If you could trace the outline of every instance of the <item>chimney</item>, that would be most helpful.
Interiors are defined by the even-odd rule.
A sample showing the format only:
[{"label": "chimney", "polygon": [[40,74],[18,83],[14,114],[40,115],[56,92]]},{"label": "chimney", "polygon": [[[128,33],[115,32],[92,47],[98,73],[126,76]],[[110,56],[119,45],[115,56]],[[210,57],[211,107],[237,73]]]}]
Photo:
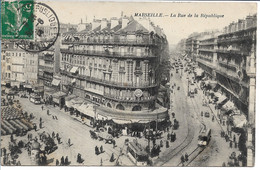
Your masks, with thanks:
[{"label": "chimney", "polygon": [[129,21],[129,20],[125,15],[122,19],[122,28],[126,27]]},{"label": "chimney", "polygon": [[112,17],[114,18],[111,18],[111,29],[112,29],[119,24],[119,22],[117,18],[116,17]]},{"label": "chimney", "polygon": [[101,30],[107,27],[107,19],[105,18],[103,18],[101,22]]},{"label": "chimney", "polygon": [[101,20],[95,19],[94,18],[92,25],[92,30],[93,30],[99,26],[101,25]]}]

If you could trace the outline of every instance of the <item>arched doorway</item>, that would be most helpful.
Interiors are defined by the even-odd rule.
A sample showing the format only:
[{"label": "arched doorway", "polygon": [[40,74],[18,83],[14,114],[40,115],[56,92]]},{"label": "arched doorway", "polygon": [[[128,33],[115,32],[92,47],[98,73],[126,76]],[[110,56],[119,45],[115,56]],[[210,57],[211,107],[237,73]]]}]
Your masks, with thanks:
[{"label": "arched doorway", "polygon": [[87,95],[85,97],[88,99],[90,99],[90,95],[85,94]]},{"label": "arched doorway", "polygon": [[109,103],[107,103],[107,107],[112,108],[112,105]]},{"label": "arched doorway", "polygon": [[118,104],[116,107],[116,109],[121,110],[125,110],[124,106],[122,104]]},{"label": "arched doorway", "polygon": [[132,110],[133,111],[141,111],[141,109],[142,109],[140,105],[137,105],[133,107]]}]

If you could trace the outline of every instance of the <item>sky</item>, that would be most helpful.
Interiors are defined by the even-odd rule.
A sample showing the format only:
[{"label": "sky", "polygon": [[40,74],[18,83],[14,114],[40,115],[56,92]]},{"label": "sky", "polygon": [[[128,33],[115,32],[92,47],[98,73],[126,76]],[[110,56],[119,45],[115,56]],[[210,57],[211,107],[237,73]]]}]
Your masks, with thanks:
[{"label": "sky", "polygon": [[[150,20],[161,27],[164,31],[170,44],[176,44],[183,38],[187,38],[192,32],[201,32],[214,29],[222,29],[230,23],[246,17],[247,15],[256,13],[257,5],[256,3],[236,2],[165,2],[110,2],[72,1],[51,1],[45,0],[43,2],[50,6],[56,13],[61,23],[65,23],[78,24],[81,20],[91,22],[94,17],[98,19],[116,17],[120,17],[122,11],[125,16],[135,15],[135,13],[163,13],[163,15],[169,15],[162,17],[150,17]],[[206,18],[200,17],[201,14],[209,14],[225,15],[221,18],[214,18],[216,17]],[[171,14],[186,14],[186,17],[170,17]],[[200,16],[196,18],[194,16],[195,13]],[[192,17],[187,17],[188,13],[192,15]]]}]

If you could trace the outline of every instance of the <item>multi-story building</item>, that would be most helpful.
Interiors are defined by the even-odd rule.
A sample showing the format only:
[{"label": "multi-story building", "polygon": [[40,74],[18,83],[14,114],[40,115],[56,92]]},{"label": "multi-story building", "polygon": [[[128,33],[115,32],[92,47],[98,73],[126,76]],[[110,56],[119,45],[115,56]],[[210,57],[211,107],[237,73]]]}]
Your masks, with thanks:
[{"label": "multi-story building", "polygon": [[36,54],[27,52],[19,48],[14,42],[5,40],[2,45],[2,54],[5,59],[5,67],[2,67],[2,70],[5,75],[2,75],[2,80],[4,80],[11,84],[11,86],[15,86],[19,88],[21,83],[22,84],[33,84],[37,82],[38,61],[38,57]]},{"label": "multi-story building", "polygon": [[248,146],[247,159],[248,166],[253,166],[253,156],[254,148],[252,143],[254,135],[252,134],[254,130],[255,122],[255,110],[256,80],[255,82],[256,74],[256,26],[257,20],[256,15],[252,16],[247,16],[245,20],[238,20],[238,22],[234,22],[224,29],[224,34],[218,36],[218,55],[219,67],[216,72],[217,72],[216,77],[219,83],[229,97],[242,112],[246,114],[248,122]]},{"label": "multi-story building", "polygon": [[[45,91],[48,91],[48,87],[53,88],[53,90],[59,90],[60,88],[59,89],[60,83],[59,85],[58,81],[54,80],[54,75],[59,74],[60,66],[60,51],[61,39],[59,35],[54,45],[48,49],[43,51],[39,53],[39,66],[38,79],[39,84],[43,84],[45,87]],[[43,39],[47,39],[53,36],[53,31],[55,30],[51,30],[51,27],[47,26],[41,26],[40,28],[44,33],[42,37]],[[65,24],[61,23],[60,26],[60,34],[64,33],[69,31],[76,30],[76,25],[69,24]]]},{"label": "multi-story building", "polygon": [[[200,39],[198,56],[196,57],[196,61],[209,77],[215,80],[220,87],[222,92],[234,105],[242,113],[247,117],[248,123],[247,125],[248,129],[247,135],[249,148],[248,152],[248,166],[252,166],[254,148],[252,143],[254,135],[253,134],[255,123],[255,97],[256,93],[255,88],[256,64],[256,15],[252,16],[247,16],[246,19],[241,19],[237,22],[233,22],[228,26],[225,27],[222,33],[215,34],[211,34],[211,37],[205,36]],[[190,37],[186,42],[186,48],[188,54],[195,50],[194,47],[193,38]]]},{"label": "multi-story building", "polygon": [[187,57],[188,57],[194,61],[196,61],[196,58],[198,54],[199,42],[199,38],[201,35],[197,33],[193,33],[195,34],[190,35],[190,37],[186,39],[186,43],[185,44]]},{"label": "multi-story building", "polygon": [[217,66],[218,61],[217,60],[217,48],[218,50],[217,41],[217,36],[220,34],[217,32],[211,34],[207,35],[206,35],[202,38],[201,39],[199,44],[198,55],[196,58],[196,62],[197,62],[199,67],[202,68],[209,77],[215,79],[216,76],[215,69]]},{"label": "multi-story building", "polygon": [[168,45],[166,37],[162,32],[160,28],[155,26],[148,20],[144,20],[138,21],[132,18],[124,17],[119,19],[115,18],[98,20],[94,20],[91,26],[77,32],[70,32],[65,34],[62,43],[63,44],[61,64],[61,73],[62,77],[61,82],[62,86],[62,90],[80,97],[90,102],[98,105],[96,112],[106,118],[113,118],[114,121],[119,120],[130,121],[135,122],[150,121],[158,119],[164,119],[167,115],[167,109],[156,104],[157,93],[160,81],[159,74],[156,70],[162,53]]}]

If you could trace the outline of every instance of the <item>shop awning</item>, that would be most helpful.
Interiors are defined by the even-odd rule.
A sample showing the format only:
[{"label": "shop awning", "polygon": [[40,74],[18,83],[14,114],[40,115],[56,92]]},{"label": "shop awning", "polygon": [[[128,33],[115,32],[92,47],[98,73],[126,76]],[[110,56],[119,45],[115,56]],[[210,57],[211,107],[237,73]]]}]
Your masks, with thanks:
[{"label": "shop awning", "polygon": [[76,73],[76,72],[78,69],[78,67],[74,67],[76,66],[72,67],[73,68],[69,71],[72,73]]},{"label": "shop awning", "polygon": [[133,122],[129,120],[125,120],[113,119],[113,122],[117,124],[129,124],[133,123]]},{"label": "shop awning", "polygon": [[86,102],[84,103],[77,108],[78,110],[79,111],[84,114],[93,118],[95,117],[95,112],[94,111],[93,104],[87,103]]},{"label": "shop awning", "polygon": [[245,124],[246,126],[247,121],[245,115],[241,114],[237,115],[233,115],[232,118],[234,126],[237,127],[242,128]]},{"label": "shop awning", "polygon": [[15,87],[15,85],[18,89],[20,86],[20,82],[14,81],[11,82],[11,87]]},{"label": "shop awning", "polygon": [[72,99],[77,97],[78,96],[71,94],[73,95],[69,95],[65,97],[65,100],[68,101]]},{"label": "shop awning", "polygon": [[217,105],[218,104],[219,104],[226,100],[228,98],[223,95],[217,92],[214,94],[217,98],[218,97]]},{"label": "shop awning", "polygon": [[55,86],[59,86],[61,80],[53,79],[51,84]]},{"label": "shop awning", "polygon": [[163,103],[163,98],[161,97],[157,97],[157,100],[161,103],[163,104],[164,102]]},{"label": "shop awning", "polygon": [[227,111],[231,110],[235,108],[234,103],[229,100],[221,107]]},{"label": "shop awning", "polygon": [[52,95],[53,97],[54,98],[58,98],[66,96],[67,94],[61,91],[60,91],[58,92],[57,92]]},{"label": "shop awning", "polygon": [[24,87],[25,88],[31,89],[32,87],[33,86],[29,84],[25,84]]},{"label": "shop awning", "polygon": [[79,106],[82,105],[83,101],[84,103],[84,99],[77,97],[70,100],[71,101],[66,101],[65,103],[67,107],[72,107],[78,109]]},{"label": "shop awning", "polygon": [[196,68],[194,72],[196,73],[196,76],[202,76],[202,75],[204,71],[200,68]]}]

